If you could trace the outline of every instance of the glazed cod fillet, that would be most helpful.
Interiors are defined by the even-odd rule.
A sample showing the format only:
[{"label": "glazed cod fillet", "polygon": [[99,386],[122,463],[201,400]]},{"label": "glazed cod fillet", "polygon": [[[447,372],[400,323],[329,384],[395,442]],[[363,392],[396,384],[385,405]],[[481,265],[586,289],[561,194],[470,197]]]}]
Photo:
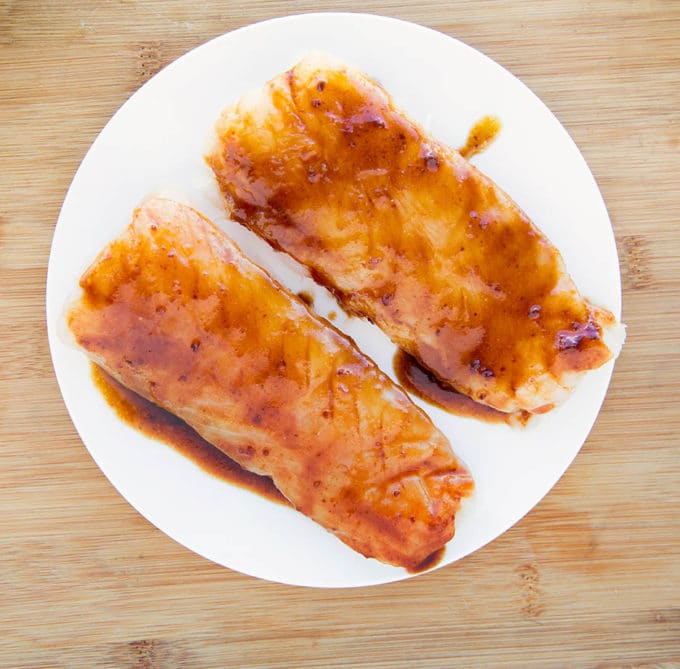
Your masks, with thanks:
[{"label": "glazed cod fillet", "polygon": [[194,210],[171,201],[155,199],[136,211],[130,227],[103,251],[81,278],[82,295],[68,313],[68,324],[77,341],[90,357],[123,385],[183,419],[203,437],[248,470],[269,477],[290,503],[364,555],[412,570],[453,537],[456,512],[462,498],[470,494],[473,484],[465,467],[456,459],[446,438],[420,409],[342,334],[308,311],[307,307],[246,258],[226,235]]},{"label": "glazed cod fillet", "polygon": [[558,252],[504,192],[453,149],[433,139],[395,107],[385,90],[356,70],[320,56],[310,56],[224,111],[217,125],[218,143],[209,160],[233,218],[306,266],[317,280],[331,289],[349,312],[367,317],[446,385],[501,411],[547,412],[564,397],[582,372],[597,368],[618,353],[624,332],[609,310],[593,306],[580,296]]}]

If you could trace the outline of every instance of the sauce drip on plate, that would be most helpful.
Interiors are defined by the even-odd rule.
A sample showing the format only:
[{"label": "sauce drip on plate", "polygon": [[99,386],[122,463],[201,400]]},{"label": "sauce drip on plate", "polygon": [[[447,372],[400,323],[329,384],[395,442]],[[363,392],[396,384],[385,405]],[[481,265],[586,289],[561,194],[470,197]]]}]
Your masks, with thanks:
[{"label": "sauce drip on plate", "polygon": [[469,159],[486,149],[495,139],[501,128],[501,124],[498,118],[493,116],[485,116],[477,121],[470,131],[465,145],[459,148],[458,151],[464,158]]},{"label": "sauce drip on plate", "polygon": [[312,293],[308,291],[301,291],[296,294],[305,304],[311,308],[315,307],[314,306],[314,297]]},{"label": "sauce drip on plate", "polygon": [[98,366],[92,362],[91,371],[94,382],[108,403],[122,420],[147,436],[163,441],[191,460],[211,475],[260,495],[268,500],[284,504],[289,504],[268,477],[260,476],[247,471],[201,437],[182,420],[123,386]]},{"label": "sauce drip on plate", "polygon": [[412,394],[453,414],[465,417],[470,417],[490,423],[501,423],[525,425],[531,416],[528,412],[504,413],[482,404],[476,402],[470,398],[441,383],[427,370],[420,365],[415,358],[399,348],[394,357],[393,364],[395,373],[400,383]]}]

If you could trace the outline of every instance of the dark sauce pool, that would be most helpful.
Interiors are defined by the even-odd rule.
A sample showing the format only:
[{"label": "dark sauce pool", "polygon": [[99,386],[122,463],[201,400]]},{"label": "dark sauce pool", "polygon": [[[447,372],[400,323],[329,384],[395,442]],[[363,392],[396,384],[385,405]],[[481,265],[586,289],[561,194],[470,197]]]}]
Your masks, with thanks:
[{"label": "dark sauce pool", "polygon": [[407,569],[408,573],[415,574],[420,573],[433,568],[439,564],[445,553],[445,546],[434,552],[416,567],[411,569]]},{"label": "dark sauce pool", "polygon": [[395,373],[399,381],[408,391],[426,401],[456,415],[475,418],[490,423],[505,423],[511,425],[525,425],[531,416],[528,412],[504,413],[482,404],[478,403],[466,396],[442,384],[427,370],[420,365],[417,360],[399,348],[394,357],[393,364]]},{"label": "dark sauce pool", "polygon": [[247,471],[219,450],[206,441],[182,420],[124,387],[94,363],[91,368],[93,380],[107,402],[115,411],[119,418],[145,435],[163,441],[191,460],[212,476],[256,493],[271,501],[288,505],[289,503],[268,477],[260,476]]},{"label": "dark sauce pool", "polygon": [[308,291],[301,291],[296,294],[305,304],[311,308],[313,308],[314,304],[314,297],[312,293]]}]

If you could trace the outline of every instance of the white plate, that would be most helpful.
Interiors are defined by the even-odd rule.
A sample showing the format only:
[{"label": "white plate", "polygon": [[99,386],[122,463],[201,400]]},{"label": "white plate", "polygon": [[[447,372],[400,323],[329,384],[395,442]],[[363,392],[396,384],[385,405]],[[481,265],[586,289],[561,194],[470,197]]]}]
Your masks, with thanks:
[{"label": "white plate", "polygon": [[[151,194],[170,194],[194,206],[228,231],[255,261],[264,265],[291,290],[313,290],[317,309],[325,316],[333,307],[332,300],[285,257],[225,218],[219,195],[202,157],[212,141],[213,124],[222,108],[290,66],[310,50],[325,51],[358,67],[383,84],[405,111],[446,143],[461,146],[474,122],[488,113],[500,117],[503,128],[495,143],[473,161],[512,196],[562,252],[570,272],[584,294],[620,315],[620,280],[615,243],[605,206],[585,160],[558,121],[528,88],[493,61],[459,41],[417,25],[373,15],[325,13],[294,16],[259,23],[216,38],[180,58],[151,79],[124,104],[99,135],[78,170],[66,198],[55,230],[47,282],[47,313],[49,341],[58,381],[73,422],[95,461],[117,489],[146,518],[179,543],[223,566],[265,579],[292,584],[323,587],[343,587],[383,583],[410,577],[407,571],[365,559],[301,514],[211,477],[163,443],[152,441],[120,421],[93,385],[86,356],[69,344],[63,320],[66,305],[76,292],[79,276],[97,253],[129,223],[133,209]],[[573,460],[591,429],[604,398],[612,370],[612,363],[588,375],[562,408],[532,420],[525,430],[459,418],[420,402],[470,468],[476,481],[475,496],[465,502],[457,520],[457,532],[439,566],[448,564],[482,547],[518,521],[547,493]],[[336,324],[350,335],[390,375],[394,348],[376,328],[341,314]]]}]

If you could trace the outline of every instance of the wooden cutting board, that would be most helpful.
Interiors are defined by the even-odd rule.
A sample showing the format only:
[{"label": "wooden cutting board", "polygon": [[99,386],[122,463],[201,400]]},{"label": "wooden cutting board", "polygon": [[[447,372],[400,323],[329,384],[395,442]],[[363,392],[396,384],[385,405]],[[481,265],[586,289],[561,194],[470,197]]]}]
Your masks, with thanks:
[{"label": "wooden cutting board", "polygon": [[[66,667],[376,667],[680,667],[680,363],[680,156],[680,4],[674,0],[563,0],[459,2],[284,2],[107,1],[0,0],[0,265],[2,344],[0,351],[0,631],[0,666],[9,668]],[[127,97],[164,65],[211,37],[257,20],[310,10],[370,10],[422,23],[458,38],[484,52],[520,77],[546,102],[575,139],[597,179],[610,212],[620,254],[628,339],[600,416],[580,455],[556,487],[527,517],[496,541],[460,562],[409,581],[366,589],[330,591],[287,587],[256,580],[216,566],[182,548],[141,518],[109,484],[81,444],[62,402],[50,362],[45,329],[44,292],[49,246],[59,209],[74,172],[97,133]]]}]

